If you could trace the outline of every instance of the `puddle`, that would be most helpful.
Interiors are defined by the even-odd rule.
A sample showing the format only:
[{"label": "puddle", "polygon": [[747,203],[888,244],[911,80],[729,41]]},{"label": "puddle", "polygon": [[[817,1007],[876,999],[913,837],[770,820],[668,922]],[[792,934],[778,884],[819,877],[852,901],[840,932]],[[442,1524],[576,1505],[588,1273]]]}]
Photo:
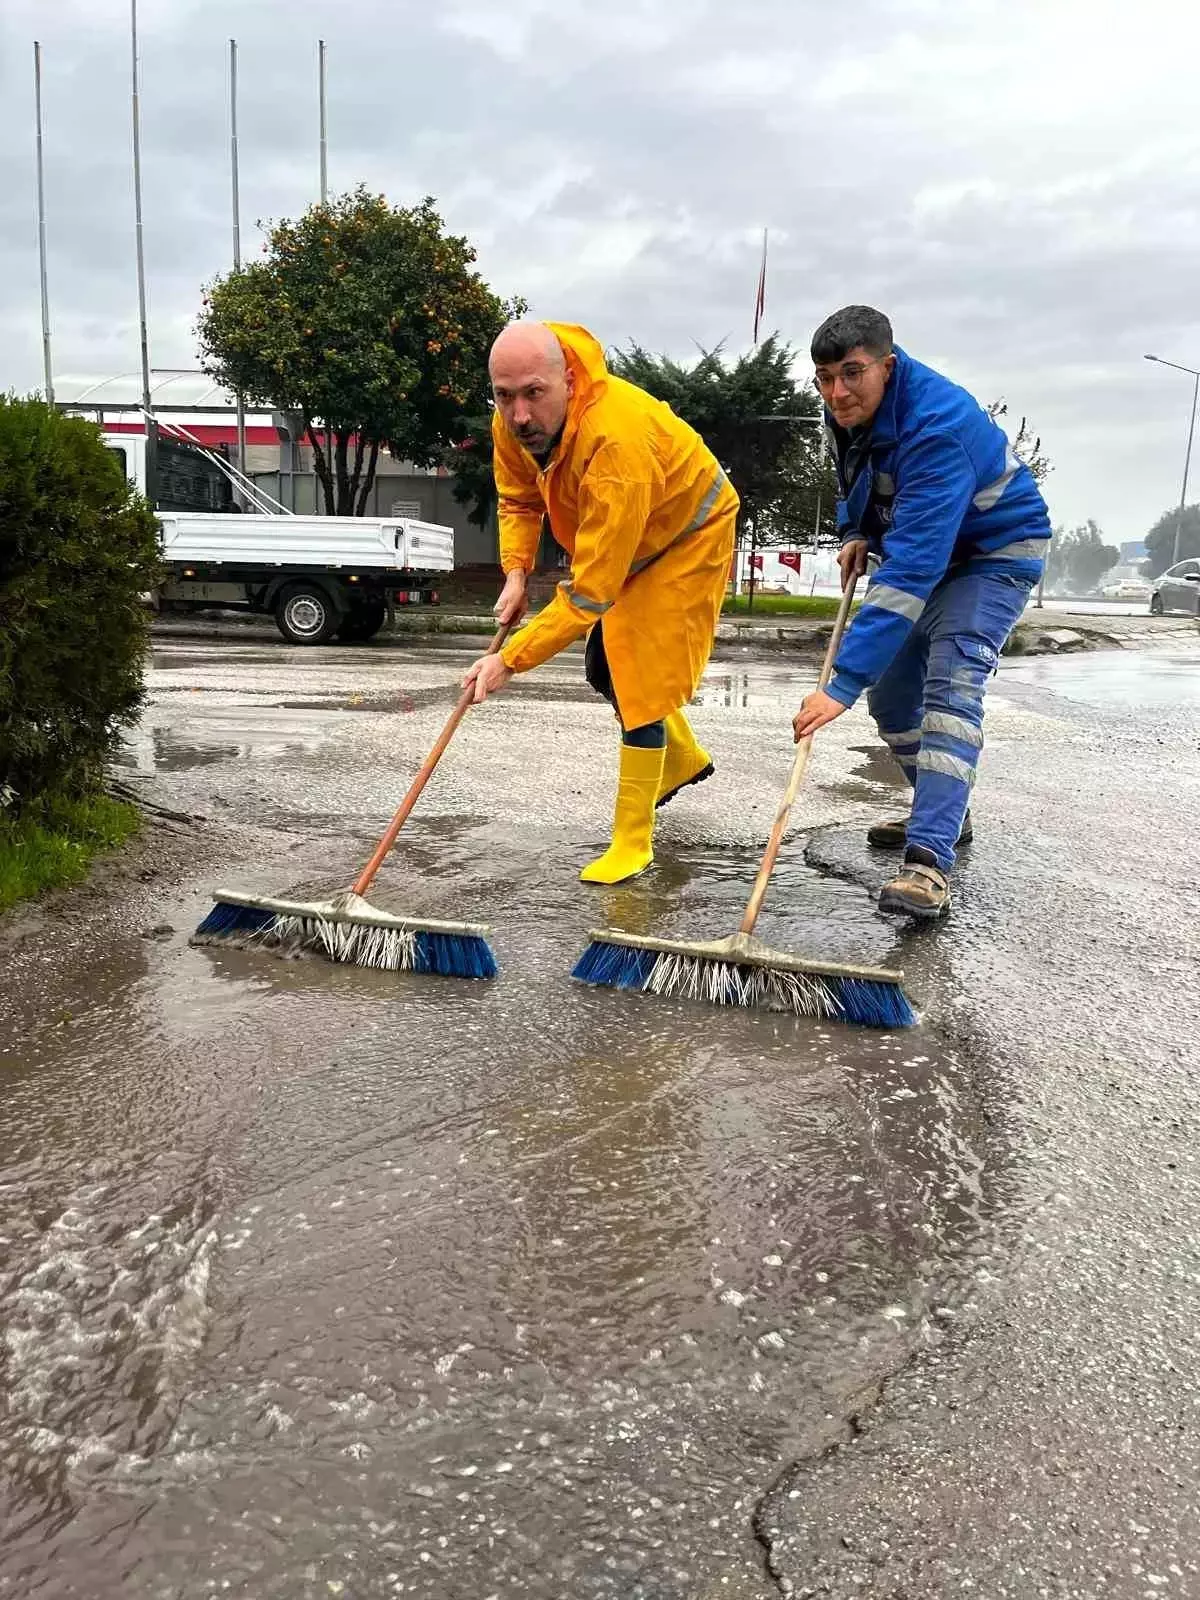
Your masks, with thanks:
[{"label": "puddle", "polygon": [[[141,776],[179,772],[253,758],[260,760],[313,753],[341,723],[341,713],[323,705],[306,709],[303,715],[289,713],[288,706],[205,706],[202,714],[183,706],[175,723],[144,720],[125,736],[114,763],[123,770]],[[164,708],[160,706],[148,715],[161,717]]]},{"label": "puddle", "polygon": [[[397,690],[385,693],[371,691],[342,697],[332,697],[307,700],[282,700],[278,702],[280,709],[291,711],[345,711],[361,713],[394,714],[407,714],[428,706],[444,706],[449,710],[456,702],[461,691],[456,684],[443,684],[435,686]],[[522,685],[522,695],[527,694],[526,686]]]},{"label": "puddle", "polygon": [[281,709],[292,711],[319,711],[332,709],[364,713],[411,713],[421,704],[435,703],[440,700],[450,700],[450,691],[430,691],[408,694],[401,691],[388,696],[371,696],[355,695],[340,699],[300,700],[287,700],[279,702]]},{"label": "puddle", "polygon": [[114,760],[117,767],[144,777],[159,772],[185,771],[240,758],[246,753],[243,747],[234,743],[186,743],[175,737],[168,728],[140,729],[126,737]]},{"label": "puddle", "polygon": [[[883,742],[871,745],[851,747],[853,753],[863,756],[863,762],[853,769],[853,775],[908,793],[908,785],[890,752]],[[878,795],[871,791],[864,791],[862,797],[873,802],[878,802]]]},{"label": "puddle", "polygon": [[797,710],[815,674],[777,669],[758,664],[747,668],[730,667],[717,663],[707,669],[693,703],[697,705],[733,709],[747,709],[785,705]]},{"label": "puddle", "polygon": [[[20,1332],[21,1361],[0,1368],[0,1407],[20,1421],[7,1437],[0,1512],[19,1533],[0,1550],[0,1583],[24,1594],[147,1592],[198,1600],[215,1584],[271,1600],[318,1593],[686,1600],[762,1568],[751,1530],[754,1501],[785,1462],[812,1450],[920,1340],[929,1308],[962,1302],[995,1241],[995,1175],[984,1164],[972,1066],[924,1026],[896,1035],[590,988],[569,976],[595,927],[694,941],[725,936],[738,927],[774,802],[761,795],[763,759],[746,707],[791,705],[795,673],[712,670],[705,692],[727,697],[726,767],[701,810],[691,795],[661,824],[653,870],[633,883],[593,892],[577,881],[611,803],[611,728],[585,724],[600,768],[579,755],[577,718],[538,711],[470,729],[429,813],[413,816],[371,894],[382,909],[490,924],[500,981],[457,982],[186,944],[211,902],[211,881],[156,912],[177,933],[90,950],[52,995],[32,991],[0,1025],[8,1116],[0,1127],[0,1193],[10,1245],[0,1271],[0,1321]],[[330,688],[331,700],[264,704],[156,702],[130,750],[152,772],[222,761],[258,826],[308,784],[294,868],[223,873],[244,888],[304,896],[341,887],[414,750],[397,755],[407,723],[358,717],[336,663],[303,684]],[[805,864],[799,836],[776,867],[757,932],[773,948],[864,966],[911,966],[921,999],[921,951],[852,878]],[[566,685],[542,679],[544,698],[592,697],[571,666]],[[515,820],[495,804],[504,788],[526,798]],[[400,693],[453,698],[447,678]],[[209,772],[195,790],[222,799]]]},{"label": "puddle", "polygon": [[[753,1559],[750,1509],[779,1464],[806,1449],[873,1373],[901,1361],[933,1296],[953,1302],[954,1260],[977,1247],[988,1218],[972,1109],[959,1063],[925,1033],[858,1033],[793,1018],[621,995],[571,982],[568,970],[596,924],[696,940],[733,931],[753,874],[752,850],[669,848],[645,879],[592,896],[570,882],[578,850],[567,830],[522,835],[480,818],[416,823],[380,878],[380,906],[490,922],[502,981],[479,985],[187,946],[183,934],[76,973],[54,1008],[66,1025],[22,1019],[12,1127],[36,1134],[5,1150],[5,1180],[34,1186],[0,1290],[0,1312],[33,1351],[43,1315],[59,1330],[31,1366],[8,1369],[22,1387],[10,1465],[25,1497],[25,1549],[68,1492],[74,1509],[54,1541],[65,1572],[135,1571],[142,1586],[198,1598],[206,1572],[261,1595],[293,1595],[297,1561],[363,1592],[387,1592],[387,1573],[428,1596],[510,1587],[531,1597],[660,1595],[682,1600]],[[893,961],[898,937],[857,885],[813,871],[794,855],[780,865],[758,931],[774,947],[873,964]],[[85,1409],[37,1398],[39,1375],[88,1395]],[[194,927],[201,908],[163,908],[172,927]],[[110,1337],[105,1309],[118,1300],[130,1315]],[[128,1514],[113,1525],[104,1491],[117,1489]],[[43,1229],[66,1217],[60,1251]]]},{"label": "puddle", "polygon": [[1089,706],[1158,709],[1200,699],[1200,652],[1157,652],[1152,654],[1109,651],[1057,657],[1018,658],[1002,665],[1001,684],[1013,681]]}]

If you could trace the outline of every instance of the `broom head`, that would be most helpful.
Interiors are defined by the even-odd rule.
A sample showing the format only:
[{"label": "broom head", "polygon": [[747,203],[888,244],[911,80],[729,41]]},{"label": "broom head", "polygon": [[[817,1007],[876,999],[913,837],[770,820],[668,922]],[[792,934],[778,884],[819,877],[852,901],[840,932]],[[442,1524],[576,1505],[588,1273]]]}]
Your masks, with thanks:
[{"label": "broom head", "polygon": [[729,1006],[758,1007],[828,1020],[885,1028],[912,1026],[918,1020],[903,990],[902,972],[823,962],[775,950],[744,933],[709,942],[682,942],[624,934],[615,930],[596,930],[574,970],[573,977],[592,984]]},{"label": "broom head", "polygon": [[498,971],[484,925],[394,916],[349,891],[329,901],[302,902],[219,889],[213,907],[190,940],[191,944],[264,948],[286,955],[315,950],[334,962],[391,971],[410,971],[471,978],[493,978]]}]

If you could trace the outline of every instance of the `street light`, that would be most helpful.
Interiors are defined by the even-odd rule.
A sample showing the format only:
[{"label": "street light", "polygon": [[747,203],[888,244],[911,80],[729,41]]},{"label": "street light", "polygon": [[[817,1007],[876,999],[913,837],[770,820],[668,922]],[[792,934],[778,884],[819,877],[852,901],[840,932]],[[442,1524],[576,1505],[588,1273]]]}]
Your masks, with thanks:
[{"label": "street light", "polygon": [[1193,437],[1197,408],[1197,403],[1200,398],[1200,371],[1151,355],[1146,355],[1144,359],[1182,371],[1194,376],[1193,399],[1180,504],[1176,524],[1172,561],[1170,565],[1175,566],[1180,560],[1180,546],[1185,507]]}]

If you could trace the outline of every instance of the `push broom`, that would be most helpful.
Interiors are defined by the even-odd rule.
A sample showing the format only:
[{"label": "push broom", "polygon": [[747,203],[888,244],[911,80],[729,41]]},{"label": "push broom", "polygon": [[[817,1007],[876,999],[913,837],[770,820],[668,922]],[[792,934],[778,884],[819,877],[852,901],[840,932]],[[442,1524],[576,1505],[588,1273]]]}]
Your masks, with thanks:
[{"label": "push broom", "polygon": [[[484,925],[394,915],[373,906],[364,898],[432,773],[472,702],[474,688],[466,687],[369,862],[349,889],[327,901],[304,902],[218,889],[213,907],[190,940],[195,945],[265,947],[283,955],[313,950],[335,962],[391,971],[409,971],[467,978],[492,978],[498,971]],[[498,652],[511,628],[504,624],[491,641],[487,654]]]},{"label": "push broom", "polygon": [[[913,1025],[917,1017],[904,993],[902,972],[826,962],[773,949],[752,936],[811,752],[812,735],[800,742],[786,790],[738,932],[723,939],[707,942],[681,942],[626,934],[617,930],[594,930],[572,976],[591,984],[728,1006],[759,1007],[805,1016],[885,1028]],[[830,678],[854,596],[854,581],[844,591],[819,676],[818,688],[824,689]]]}]

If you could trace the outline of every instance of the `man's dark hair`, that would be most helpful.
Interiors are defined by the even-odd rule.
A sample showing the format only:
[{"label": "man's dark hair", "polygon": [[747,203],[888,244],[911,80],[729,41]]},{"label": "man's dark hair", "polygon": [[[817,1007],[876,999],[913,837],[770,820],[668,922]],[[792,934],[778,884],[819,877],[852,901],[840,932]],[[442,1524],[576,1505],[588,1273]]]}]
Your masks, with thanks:
[{"label": "man's dark hair", "polygon": [[814,364],[842,361],[851,350],[862,347],[874,358],[886,356],[893,351],[893,331],[889,320],[882,312],[867,306],[855,305],[840,309],[826,319],[813,336],[810,352]]}]

